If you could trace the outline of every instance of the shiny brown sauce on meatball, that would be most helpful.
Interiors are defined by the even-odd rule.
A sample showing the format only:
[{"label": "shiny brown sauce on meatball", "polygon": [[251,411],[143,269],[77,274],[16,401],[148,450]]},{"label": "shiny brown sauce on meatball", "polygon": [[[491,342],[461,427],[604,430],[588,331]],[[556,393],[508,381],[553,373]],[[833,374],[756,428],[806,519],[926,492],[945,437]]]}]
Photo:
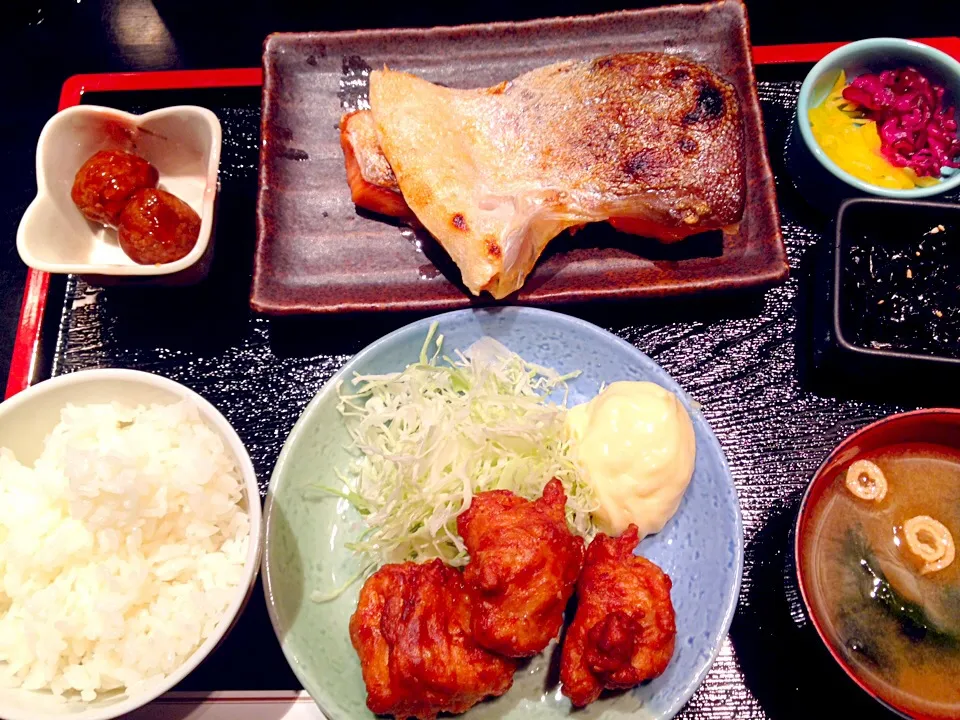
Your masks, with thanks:
[{"label": "shiny brown sauce on meatball", "polygon": [[197,243],[201,222],[199,215],[187,204],[170,193],[159,189],[141,189],[134,193],[122,211],[119,224],[119,243],[122,249],[131,259],[140,264],[161,264],[176,261],[187,255]]},{"label": "shiny brown sauce on meatball", "polygon": [[132,153],[120,150],[101,150],[88,159],[77,172],[71,192],[71,198],[83,215],[91,221],[117,227],[121,213],[131,197],[137,190],[156,187],[159,177],[157,169],[146,160]]}]

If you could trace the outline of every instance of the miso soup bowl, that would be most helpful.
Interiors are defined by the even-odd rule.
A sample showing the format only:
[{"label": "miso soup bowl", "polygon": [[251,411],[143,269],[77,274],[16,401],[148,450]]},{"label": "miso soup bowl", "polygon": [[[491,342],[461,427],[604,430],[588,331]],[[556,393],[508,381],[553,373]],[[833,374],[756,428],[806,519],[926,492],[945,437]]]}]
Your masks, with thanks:
[{"label": "miso soup bowl", "polygon": [[818,614],[810,595],[811,589],[810,579],[814,572],[812,550],[815,510],[839,472],[859,457],[891,445],[916,442],[931,443],[960,450],[960,410],[948,408],[932,408],[892,415],[864,427],[845,438],[832,452],[816,472],[802,500],[795,528],[795,545],[794,549],[797,579],[807,614],[820,637],[835,660],[855,683],[883,706],[903,717],[919,720],[960,720],[960,704],[940,710],[934,714],[918,714],[901,706],[863,676],[846,659],[841,648],[836,647],[826,631],[826,619]]}]

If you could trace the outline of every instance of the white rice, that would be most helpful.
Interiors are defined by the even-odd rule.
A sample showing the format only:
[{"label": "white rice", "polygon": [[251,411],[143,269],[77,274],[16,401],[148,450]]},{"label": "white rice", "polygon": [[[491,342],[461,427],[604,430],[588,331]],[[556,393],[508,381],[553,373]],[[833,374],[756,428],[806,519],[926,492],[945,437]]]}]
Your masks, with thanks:
[{"label": "white rice", "polygon": [[9,450],[0,448],[0,684],[91,701],[100,693],[123,688],[136,690],[158,681],[181,665],[215,629],[243,577],[249,534],[242,478],[221,438],[204,424],[195,405],[184,403],[131,408],[116,404],[66,406],[33,469],[21,465]]}]

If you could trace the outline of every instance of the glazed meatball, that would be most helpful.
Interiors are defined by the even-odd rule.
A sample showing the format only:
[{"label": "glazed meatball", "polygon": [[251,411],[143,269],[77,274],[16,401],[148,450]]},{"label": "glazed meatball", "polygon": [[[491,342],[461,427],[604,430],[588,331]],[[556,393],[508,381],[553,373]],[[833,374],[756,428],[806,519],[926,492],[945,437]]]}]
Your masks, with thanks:
[{"label": "glazed meatball", "polygon": [[199,215],[188,205],[174,195],[159,189],[141,189],[134,193],[120,215],[118,239],[121,249],[138,264],[161,264],[175,261],[187,255],[197,243],[201,222]]},{"label": "glazed meatball", "polygon": [[87,160],[76,174],[71,193],[72,200],[87,219],[106,225],[117,226],[123,209],[136,190],[156,187],[159,178],[157,169],[144,159],[134,154],[118,150],[101,150]]}]

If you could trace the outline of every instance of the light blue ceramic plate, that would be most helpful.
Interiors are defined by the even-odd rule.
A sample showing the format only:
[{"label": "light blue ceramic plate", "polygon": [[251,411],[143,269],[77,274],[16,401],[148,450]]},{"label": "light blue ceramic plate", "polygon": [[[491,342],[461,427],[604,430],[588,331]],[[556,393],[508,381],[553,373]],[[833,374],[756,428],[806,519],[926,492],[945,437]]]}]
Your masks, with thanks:
[{"label": "light blue ceramic plate", "polygon": [[[267,600],[272,622],[286,656],[299,679],[330,720],[370,720],[359,663],[348,638],[348,620],[355,607],[359,585],[355,584],[335,601],[319,604],[308,599],[312,591],[331,591],[357,571],[357,559],[342,545],[360,533],[358,518],[344,501],[318,498],[309,488],[317,483],[337,486],[335,470],[348,462],[346,430],[336,408],[336,385],[356,373],[396,372],[416,360],[429,326],[436,319],[447,350],[464,349],[483,336],[492,336],[528,360],[567,372],[581,369],[582,375],[570,384],[570,403],[578,403],[594,397],[602,384],[622,380],[651,380],[680,396],[694,420],[698,452],[694,477],[677,514],[659,535],[645,539],[638,551],[660,565],[672,578],[678,633],[675,655],[664,675],[630,692],[604,698],[574,716],[578,718],[670,718],[685,704],[705,677],[727,634],[737,601],[743,561],[742,527],[736,492],[720,445],[700,413],[665,371],[632,346],[594,325],[561,314],[535,309],[513,307],[487,310],[464,310],[418,321],[380,339],[353,358],[313,399],[290,434],[273,473],[266,504],[266,542],[263,567]],[[572,709],[548,676],[553,645],[518,672],[512,689],[499,699],[476,706],[465,715],[466,720],[495,719],[522,720],[567,717]]]}]

